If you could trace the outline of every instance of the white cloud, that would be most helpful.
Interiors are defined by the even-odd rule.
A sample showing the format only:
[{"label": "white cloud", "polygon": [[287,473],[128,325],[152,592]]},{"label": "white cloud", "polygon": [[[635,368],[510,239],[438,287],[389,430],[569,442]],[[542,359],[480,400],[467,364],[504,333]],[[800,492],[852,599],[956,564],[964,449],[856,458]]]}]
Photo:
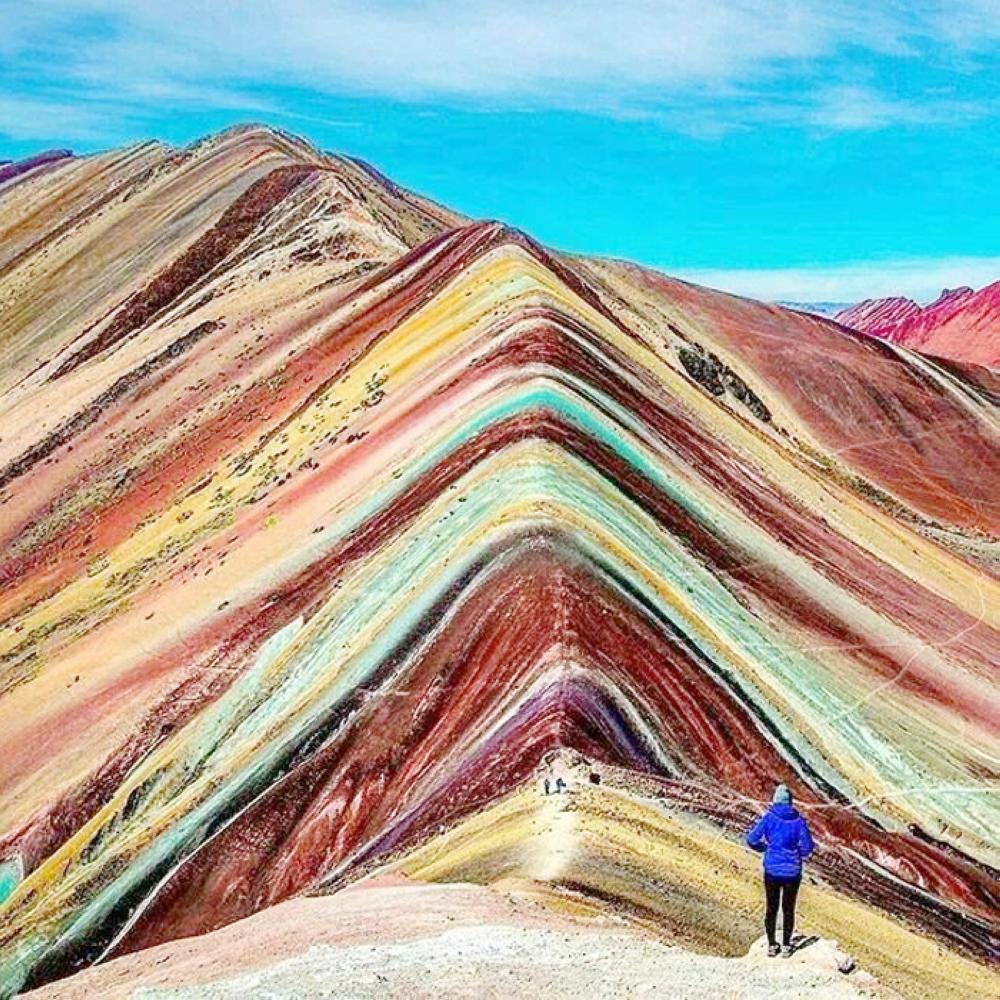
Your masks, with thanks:
[{"label": "white cloud", "polygon": [[828,49],[829,18],[815,0],[732,0],[696,8],[687,0],[627,0],[623,2],[510,0],[505,3],[385,0],[296,0],[232,3],[177,0],[165,5],[117,0],[35,0],[24,13],[8,13],[0,23],[8,51],[46,34],[73,49],[72,24],[102,18],[110,31],[94,45],[80,46],[73,59],[90,77],[146,75],[157,68],[182,75],[210,75],[216,71],[251,82],[259,73],[278,73],[301,82],[345,85],[397,95],[552,96],[555,87],[603,85],[610,89],[709,80],[731,80],[775,61],[813,57]]},{"label": "white cloud", "polygon": [[846,84],[821,89],[816,92],[812,106],[804,110],[803,115],[806,120],[818,126],[836,130],[868,130],[881,128],[894,124],[929,125],[974,120],[990,112],[990,107],[981,102],[967,101],[940,95],[927,96],[919,100],[889,98],[868,86]]},{"label": "white cloud", "polygon": [[[716,135],[741,122],[784,121],[835,129],[876,128],[897,121],[932,121],[947,117],[947,107],[931,108],[922,94],[883,94],[872,83],[837,79],[835,73],[856,72],[858,52],[917,62],[931,49],[974,58],[1000,36],[1000,7],[992,0],[912,0],[907,6],[858,0],[722,0],[710,4],[691,0],[489,0],[283,0],[173,0],[164,4],[133,0],[33,0],[0,5],[0,59],[20,82],[41,81],[55,109],[72,97],[118,104],[123,115],[141,116],[152,100],[213,107],[247,106],[262,89],[288,85],[319,92],[459,101],[478,107],[552,107],[602,113],[644,115],[706,135]],[[987,112],[973,102],[952,102],[966,116]],[[0,133],[18,134],[17,117],[0,121]]]},{"label": "white cloud", "polygon": [[35,98],[0,93],[0,134],[27,140],[49,141],[55,136],[64,141],[101,141],[104,137],[109,115],[115,109],[83,106],[67,99]]},{"label": "white cloud", "polygon": [[932,259],[910,258],[773,269],[710,269],[670,270],[671,275],[699,284],[767,301],[826,302],[853,302],[868,298],[902,295],[923,303],[933,300],[943,289],[967,285],[978,288],[1000,279],[1000,257],[951,257]]}]

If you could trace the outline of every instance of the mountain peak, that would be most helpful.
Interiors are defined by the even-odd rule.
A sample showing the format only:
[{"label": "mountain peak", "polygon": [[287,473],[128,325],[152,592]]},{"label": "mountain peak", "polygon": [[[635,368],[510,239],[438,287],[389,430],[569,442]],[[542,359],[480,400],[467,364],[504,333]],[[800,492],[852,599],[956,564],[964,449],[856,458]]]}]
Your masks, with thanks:
[{"label": "mountain peak", "polygon": [[991,366],[1000,366],[1000,281],[976,291],[968,285],[943,290],[936,300],[923,307],[909,298],[897,297],[865,300],[841,311],[834,317],[837,322],[872,336],[906,347],[934,355]]}]

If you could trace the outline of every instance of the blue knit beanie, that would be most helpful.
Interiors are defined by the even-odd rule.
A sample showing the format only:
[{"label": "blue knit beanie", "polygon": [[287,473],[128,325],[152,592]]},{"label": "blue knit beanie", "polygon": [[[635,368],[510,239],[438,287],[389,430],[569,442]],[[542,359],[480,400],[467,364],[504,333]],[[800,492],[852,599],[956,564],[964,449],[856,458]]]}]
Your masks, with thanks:
[{"label": "blue knit beanie", "polygon": [[779,783],[775,788],[772,800],[775,803],[780,803],[791,804],[792,800],[792,795],[790,789],[783,783]]}]

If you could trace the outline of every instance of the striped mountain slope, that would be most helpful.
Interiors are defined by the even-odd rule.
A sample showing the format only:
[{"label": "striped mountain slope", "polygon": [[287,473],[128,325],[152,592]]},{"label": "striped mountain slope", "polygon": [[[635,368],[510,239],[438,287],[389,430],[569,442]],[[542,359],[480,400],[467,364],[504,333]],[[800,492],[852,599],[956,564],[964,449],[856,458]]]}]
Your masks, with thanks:
[{"label": "striped mountain slope", "polygon": [[[692,286],[622,262],[559,256],[500,223],[472,222],[396,186],[366,166],[268,130],[249,127],[177,151],[155,144],[46,166],[0,188],[0,995],[51,981],[98,961],[221,927],[302,893],[335,891],[374,871],[490,885],[512,877],[579,898],[698,948],[737,954],[756,936],[742,834],[779,779],[789,782],[820,843],[813,871],[817,919],[904,995],[989,996],[997,982],[998,732],[1000,469],[995,377],[987,370],[935,362],[815,317]],[[540,835],[538,776],[563,764],[578,777],[568,820]]]}]

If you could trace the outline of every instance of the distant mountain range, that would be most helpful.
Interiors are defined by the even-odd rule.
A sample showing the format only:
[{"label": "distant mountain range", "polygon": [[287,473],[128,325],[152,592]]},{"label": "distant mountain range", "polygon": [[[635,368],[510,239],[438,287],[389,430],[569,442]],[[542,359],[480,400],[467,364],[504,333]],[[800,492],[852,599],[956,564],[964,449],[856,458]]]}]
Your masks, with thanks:
[{"label": "distant mountain range", "polygon": [[1000,280],[977,291],[967,286],[954,289],[945,289],[935,301],[923,307],[909,298],[895,297],[865,300],[835,313],[833,318],[839,323],[875,337],[925,353],[993,367],[1000,365]]},{"label": "distant mountain range", "polygon": [[828,301],[812,302],[782,300],[777,302],[776,304],[789,309],[828,317],[832,317],[850,307],[853,303],[847,302],[832,302]]}]

